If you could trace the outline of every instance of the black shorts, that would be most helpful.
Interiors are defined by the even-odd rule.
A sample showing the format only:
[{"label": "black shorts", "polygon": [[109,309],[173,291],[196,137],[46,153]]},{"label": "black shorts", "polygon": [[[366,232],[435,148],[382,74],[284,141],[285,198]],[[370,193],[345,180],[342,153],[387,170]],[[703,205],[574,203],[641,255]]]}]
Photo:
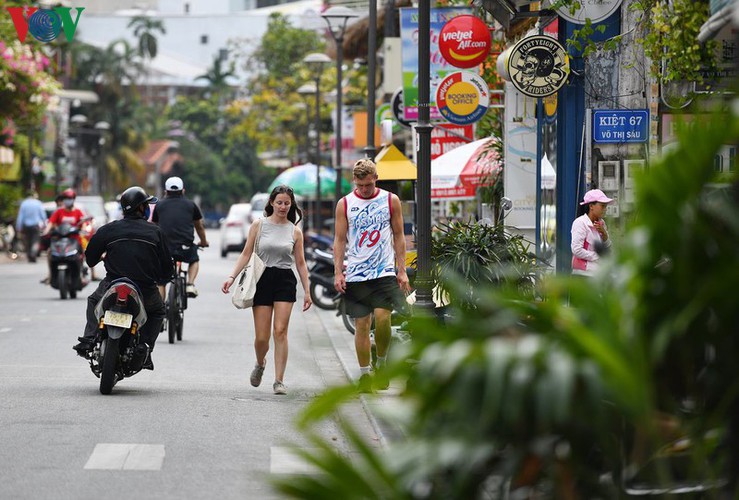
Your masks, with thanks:
[{"label": "black shorts", "polygon": [[378,308],[380,309],[393,310],[400,306],[403,299],[401,291],[395,276],[388,276],[372,280],[357,282],[346,282],[346,292],[344,297],[347,314],[353,318],[360,318],[368,315]]},{"label": "black shorts", "polygon": [[271,306],[275,302],[296,302],[296,294],[297,280],[292,269],[284,269],[273,267],[267,267],[258,281],[253,305],[267,305]]},{"label": "black shorts", "polygon": [[173,260],[183,262],[190,264],[199,261],[198,248],[195,244],[188,245],[170,245],[169,249]]}]

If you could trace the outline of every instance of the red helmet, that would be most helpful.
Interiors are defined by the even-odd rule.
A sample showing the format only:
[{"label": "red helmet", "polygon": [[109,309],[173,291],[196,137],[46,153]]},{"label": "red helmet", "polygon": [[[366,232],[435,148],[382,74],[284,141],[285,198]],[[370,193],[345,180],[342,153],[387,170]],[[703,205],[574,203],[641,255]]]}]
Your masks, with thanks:
[{"label": "red helmet", "polygon": [[61,193],[61,197],[64,198],[70,198],[75,199],[76,197],[76,192],[72,189],[66,189]]}]

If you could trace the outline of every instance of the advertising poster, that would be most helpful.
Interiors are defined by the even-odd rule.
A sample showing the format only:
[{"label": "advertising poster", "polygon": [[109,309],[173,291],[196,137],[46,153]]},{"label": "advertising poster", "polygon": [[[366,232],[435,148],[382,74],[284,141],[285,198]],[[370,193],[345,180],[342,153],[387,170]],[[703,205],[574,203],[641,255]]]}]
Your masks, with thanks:
[{"label": "advertising poster", "polygon": [[526,99],[530,99],[517,91],[512,83],[506,82],[505,136],[505,148],[504,189],[507,197],[513,201],[513,208],[504,221],[507,226],[512,226],[531,241],[535,241],[536,213],[536,170],[537,166],[536,143],[536,119],[534,115],[536,106],[530,104],[526,105]]},{"label": "advertising poster", "polygon": [[[414,8],[401,8],[400,24],[401,28],[401,47],[403,91],[405,121],[417,121],[418,115],[418,10]],[[441,30],[446,22],[458,16],[472,14],[472,9],[465,7],[448,7],[444,8],[431,8],[430,16],[430,120],[443,120],[435,102],[437,86],[447,74],[460,70],[446,61],[439,50],[439,38]],[[473,68],[468,71],[479,74],[478,68]]]}]

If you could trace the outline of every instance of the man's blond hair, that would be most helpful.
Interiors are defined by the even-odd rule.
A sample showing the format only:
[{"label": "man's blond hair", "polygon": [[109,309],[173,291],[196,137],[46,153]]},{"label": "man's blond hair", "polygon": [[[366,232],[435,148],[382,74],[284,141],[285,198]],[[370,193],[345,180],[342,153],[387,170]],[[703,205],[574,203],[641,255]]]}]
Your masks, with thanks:
[{"label": "man's blond hair", "polygon": [[375,176],[377,173],[376,165],[373,161],[367,158],[358,160],[354,165],[353,170],[353,176],[358,179],[363,179],[369,176]]}]

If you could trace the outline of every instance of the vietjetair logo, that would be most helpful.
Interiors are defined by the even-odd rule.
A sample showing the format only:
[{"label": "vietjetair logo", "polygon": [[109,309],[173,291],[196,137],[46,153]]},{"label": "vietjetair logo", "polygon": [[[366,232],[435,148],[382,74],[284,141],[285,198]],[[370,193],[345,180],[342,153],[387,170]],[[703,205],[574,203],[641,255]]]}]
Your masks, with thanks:
[{"label": "vietjetair logo", "polygon": [[56,7],[52,9],[40,9],[36,7],[25,6],[27,7],[6,7],[14,24],[18,38],[21,42],[25,42],[28,32],[36,39],[44,44],[56,39],[62,31],[69,42],[73,40],[80,17],[85,7],[76,7],[76,18],[72,20],[71,7]]}]

